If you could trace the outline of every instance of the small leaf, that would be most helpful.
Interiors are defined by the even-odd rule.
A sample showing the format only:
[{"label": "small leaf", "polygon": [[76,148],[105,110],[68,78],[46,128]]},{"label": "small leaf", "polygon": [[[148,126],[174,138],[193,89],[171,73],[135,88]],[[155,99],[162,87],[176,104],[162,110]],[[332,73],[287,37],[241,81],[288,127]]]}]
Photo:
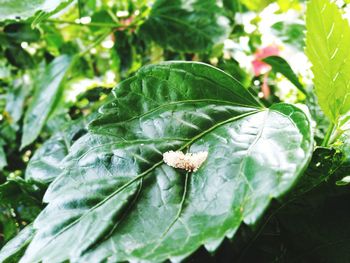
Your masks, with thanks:
[{"label": "small leaf", "polygon": [[281,57],[275,56],[269,56],[271,57],[264,58],[263,61],[271,66],[273,71],[277,73],[281,73],[284,76],[293,84],[303,93],[306,95],[307,93],[303,86],[300,82],[297,76],[286,60]]},{"label": "small leaf", "polygon": [[148,19],[141,27],[141,32],[145,37],[150,38],[165,48],[182,52],[202,52],[206,51],[216,44],[221,42],[226,39],[230,31],[229,21],[226,17],[222,15],[223,10],[218,7],[215,0],[194,0],[190,1],[182,0],[175,1],[157,0],[154,4]]},{"label": "small leaf", "polygon": [[62,81],[69,67],[71,61],[70,57],[64,55],[54,59],[46,69],[42,78],[37,84],[36,90],[34,96],[28,109],[25,115],[24,122],[22,139],[21,148],[25,147],[34,141],[38,136],[46,121],[49,117],[55,105],[55,102],[58,101],[61,94],[62,88]]},{"label": "small leaf", "polygon": [[[310,123],[306,115],[296,107],[286,104],[277,104],[268,109],[261,107],[247,90],[227,74],[210,66],[200,63],[171,62],[144,67],[132,77],[126,80],[113,90],[115,98],[102,108],[102,116],[90,124],[89,132],[74,143],[64,162],[64,170],[49,187],[43,200],[49,204],[34,222],[36,233],[21,262],[61,262],[67,260],[75,262],[128,261],[162,262],[168,259],[183,259],[202,245],[214,249],[227,236],[232,237],[243,222],[250,225],[257,221],[273,198],[282,196],[296,181],[310,159],[313,145]],[[163,162],[163,153],[169,151],[186,151],[191,153],[208,152],[207,158],[197,171],[189,173],[183,170],[170,167]]]},{"label": "small leaf", "polygon": [[306,35],[306,52],[308,57],[312,64],[312,71],[314,75],[314,80],[315,90],[318,97],[318,101],[324,113],[333,123],[337,123],[339,117],[347,113],[350,109],[350,54],[349,50],[350,36],[350,28],[348,22],[342,15],[335,3],[328,0],[310,0],[307,6],[306,21],[307,34]]}]

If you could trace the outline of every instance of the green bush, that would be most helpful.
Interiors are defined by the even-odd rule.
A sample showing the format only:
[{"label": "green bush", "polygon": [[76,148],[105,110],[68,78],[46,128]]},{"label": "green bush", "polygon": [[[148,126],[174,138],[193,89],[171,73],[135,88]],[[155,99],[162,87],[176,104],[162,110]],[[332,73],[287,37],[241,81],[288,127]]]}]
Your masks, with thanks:
[{"label": "green bush", "polygon": [[350,196],[348,185],[349,152],[350,68],[350,28],[346,18],[347,2],[340,6],[328,0],[292,1],[186,0],[124,0],[118,1],[100,0],[76,1],[68,0],[14,1],[0,0],[0,248],[0,262],[233,262],[349,262],[348,244],[350,232],[347,207]]}]

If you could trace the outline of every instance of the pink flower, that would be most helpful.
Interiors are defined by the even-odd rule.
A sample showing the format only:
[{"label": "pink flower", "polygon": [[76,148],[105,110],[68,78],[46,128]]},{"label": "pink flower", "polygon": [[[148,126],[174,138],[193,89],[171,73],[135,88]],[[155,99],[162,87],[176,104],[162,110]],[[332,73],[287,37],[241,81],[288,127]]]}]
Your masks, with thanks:
[{"label": "pink flower", "polygon": [[266,63],[262,61],[263,59],[270,56],[274,56],[279,54],[279,48],[275,45],[271,45],[257,50],[255,54],[254,55],[254,60],[252,61],[253,69],[255,76],[260,76],[258,75],[264,74],[270,71],[271,70],[271,66]]},{"label": "pink flower", "polygon": [[[133,21],[134,20],[134,16],[130,16],[130,17],[120,20],[120,24],[125,25],[116,29],[118,30],[116,31],[123,31],[127,29]],[[131,29],[132,33],[134,30],[135,29]]]}]

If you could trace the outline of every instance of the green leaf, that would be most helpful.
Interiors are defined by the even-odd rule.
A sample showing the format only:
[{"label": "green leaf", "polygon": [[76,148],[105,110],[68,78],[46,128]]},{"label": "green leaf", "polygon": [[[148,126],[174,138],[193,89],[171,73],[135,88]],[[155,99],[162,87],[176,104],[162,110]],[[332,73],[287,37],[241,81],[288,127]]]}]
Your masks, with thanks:
[{"label": "green leaf", "polygon": [[44,143],[35,153],[28,164],[25,175],[26,180],[33,181],[37,183],[43,184],[47,184],[53,181],[57,177],[59,176],[62,171],[61,166],[61,161],[65,158],[68,153],[69,149],[73,142],[86,133],[87,123],[90,118],[83,118],[76,121],[73,121],[67,125],[64,129],[55,133],[51,138],[44,142]]},{"label": "green leaf", "polygon": [[6,95],[6,106],[5,110],[8,115],[9,115],[10,123],[12,124],[16,124],[21,118],[22,117],[25,100],[31,90],[32,83],[31,80],[32,79],[28,80],[28,75],[26,75],[22,76],[22,77],[14,79],[11,86],[9,88]]},{"label": "green leaf", "polygon": [[6,165],[7,167],[7,164],[6,155],[4,151],[3,146],[1,143],[1,140],[0,143],[0,170],[1,172]]},{"label": "green leaf", "polygon": [[239,0],[222,0],[222,3],[225,9],[229,11],[234,17],[236,13],[241,11],[241,8],[242,10],[241,4]]},{"label": "green leaf", "polygon": [[28,69],[26,68],[31,68],[35,65],[33,59],[29,53],[18,45],[14,45],[7,48],[6,48],[5,52],[5,56],[7,59],[9,63],[16,67],[21,68]]},{"label": "green leaf", "polygon": [[[21,262],[58,262],[69,260],[76,262],[136,261],[160,262],[167,259],[178,260],[186,257],[203,244],[212,252],[226,236],[231,237],[243,222],[250,225],[255,223],[273,198],[280,197],[294,184],[311,157],[313,138],[309,121],[305,114],[296,107],[286,104],[277,104],[268,109],[262,108],[248,92],[234,79],[222,71],[201,63],[171,62],[142,68],[135,76],[123,82],[113,91],[115,98],[102,109],[103,116],[90,125],[90,132],[78,140],[72,147],[64,162],[64,171],[49,187],[43,200],[49,204],[34,222],[36,233]],[[208,158],[198,171],[192,173],[172,168],[164,163],[162,153],[170,150],[180,150],[190,152],[208,151]]]},{"label": "green leaf", "polygon": [[16,177],[13,179],[9,180],[5,183],[0,185],[0,199],[1,201],[0,206],[2,205],[7,206],[12,209],[11,214],[16,216],[17,213],[19,218],[21,218],[20,224],[31,222],[34,220],[41,210],[41,204],[39,200],[40,193],[37,188],[25,181],[20,177]]},{"label": "green leaf", "polygon": [[162,0],[157,0],[154,4],[148,19],[141,27],[141,34],[148,38],[150,38],[165,48],[181,52],[202,52],[206,51],[216,44],[221,42],[226,39],[230,31],[229,21],[226,17],[222,15],[223,10],[218,7],[215,0],[193,0],[189,1],[183,0],[170,1]]},{"label": "green leaf", "polygon": [[261,11],[262,10],[266,7],[273,2],[275,2],[272,0],[240,0],[240,2],[246,6],[249,10],[257,11]]},{"label": "green leaf", "polygon": [[6,0],[0,0],[0,20],[25,20],[33,16],[39,12],[42,14],[51,15],[61,10],[73,1],[71,0],[13,0],[10,1]]},{"label": "green leaf", "polygon": [[7,241],[8,242],[10,240],[18,234],[18,228],[17,223],[15,219],[11,213],[11,210],[7,208],[2,205],[0,205],[0,229],[1,234],[0,239],[0,247],[3,247]]},{"label": "green leaf", "polygon": [[277,73],[281,73],[284,76],[294,85],[303,93],[306,95],[307,93],[303,86],[300,82],[297,76],[286,60],[281,57],[275,56],[271,56],[266,58],[262,60],[271,66],[273,71]]},{"label": "green leaf", "polygon": [[3,30],[8,39],[16,43],[27,42],[29,43],[38,41],[40,38],[40,32],[37,28],[33,29],[30,24],[20,23],[12,23],[14,24],[9,24],[5,26]]},{"label": "green leaf", "polygon": [[26,227],[14,238],[7,243],[0,251],[0,262],[18,262],[18,260],[20,256],[33,238],[35,231],[32,225],[33,224],[31,224]]},{"label": "green leaf", "polygon": [[41,80],[37,85],[36,91],[29,107],[25,115],[24,122],[22,139],[21,148],[25,147],[34,141],[38,136],[46,121],[49,117],[61,95],[62,91],[62,82],[71,62],[71,58],[65,55],[55,58],[50,64],[49,64],[44,73]]},{"label": "green leaf", "polygon": [[314,75],[314,84],[319,103],[326,116],[334,123],[337,123],[339,117],[347,113],[350,109],[350,60],[350,56],[348,44],[350,43],[350,28],[347,20],[343,18],[341,13],[335,3],[327,0],[312,0],[307,4],[306,25],[307,30],[306,39],[306,52],[308,57],[312,64],[312,71]]},{"label": "green leaf", "polygon": [[[0,185],[0,246],[2,247],[4,241],[7,242],[16,236],[20,229],[24,227],[34,220],[42,209],[38,196],[41,195],[33,186],[27,183],[19,177],[15,177],[11,176],[12,179]],[[0,251],[0,262],[3,262],[3,258],[10,252],[8,249]],[[18,260],[9,260],[9,262],[18,262]]]}]

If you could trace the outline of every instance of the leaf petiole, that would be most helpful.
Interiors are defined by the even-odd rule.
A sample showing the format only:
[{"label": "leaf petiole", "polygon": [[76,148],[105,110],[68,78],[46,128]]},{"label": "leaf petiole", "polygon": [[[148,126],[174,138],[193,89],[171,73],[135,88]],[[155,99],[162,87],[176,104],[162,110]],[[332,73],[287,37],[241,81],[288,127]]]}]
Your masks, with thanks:
[{"label": "leaf petiole", "polygon": [[323,148],[324,147],[326,147],[330,144],[331,140],[330,140],[332,135],[335,128],[335,124],[333,123],[331,123],[328,128],[326,134],[322,143]]}]

